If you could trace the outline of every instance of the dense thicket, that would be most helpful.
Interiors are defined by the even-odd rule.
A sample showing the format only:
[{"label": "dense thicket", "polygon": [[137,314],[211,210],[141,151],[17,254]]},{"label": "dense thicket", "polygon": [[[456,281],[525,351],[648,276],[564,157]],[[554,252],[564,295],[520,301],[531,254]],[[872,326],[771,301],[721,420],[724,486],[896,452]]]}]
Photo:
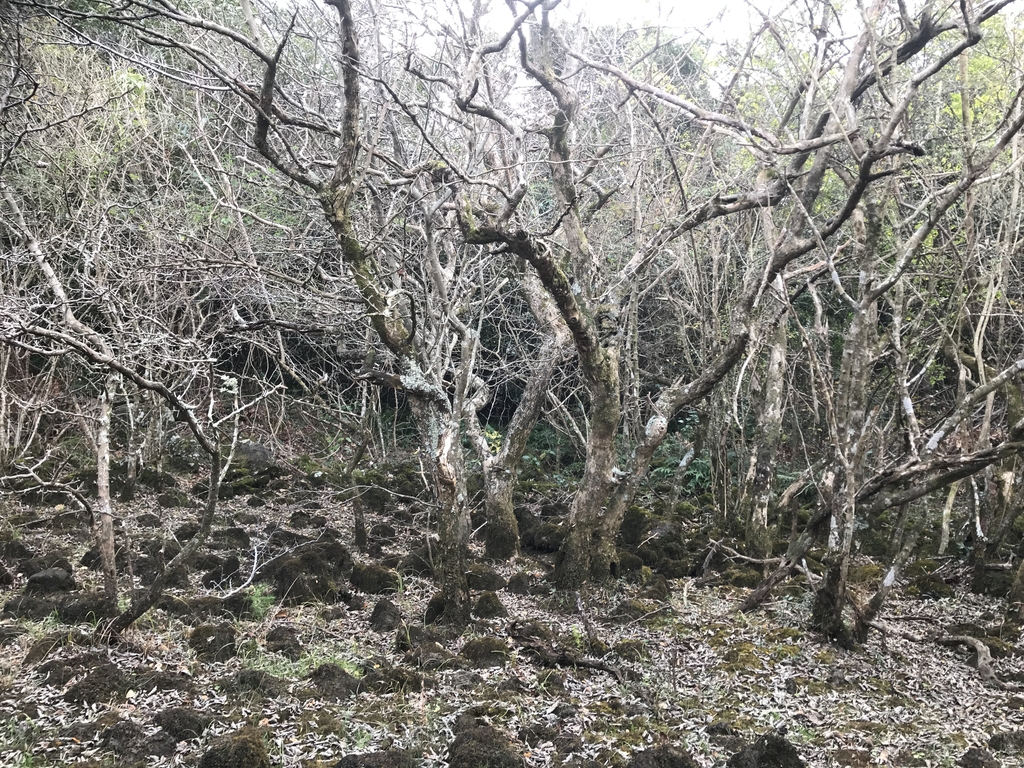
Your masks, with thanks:
[{"label": "dense thicket", "polygon": [[[345,0],[313,3],[18,2],[2,8],[0,341],[0,463],[10,489],[47,488],[72,495],[92,509],[111,600],[116,594],[109,463],[121,459],[130,478],[159,461],[169,437],[185,427],[209,458],[208,496],[197,548],[215,513],[218,490],[241,436],[334,456],[345,465],[381,457],[385,419],[412,427],[437,514],[441,587],[449,621],[467,620],[466,560],[472,504],[484,506],[487,555],[507,559],[519,550],[515,496],[523,468],[560,474],[571,494],[554,582],[568,590],[619,573],[621,527],[631,506],[660,494],[659,512],[670,519],[710,507],[705,523],[766,567],[766,579],[745,604],[754,608],[817,544],[823,547],[814,622],[840,642],[864,635],[903,565],[921,545],[941,554],[968,545],[981,587],[986,565],[1016,545],[1024,424],[1019,264],[1021,81],[1018,22],[1006,0],[944,6],[883,2],[838,15],[831,3],[805,4],[762,19],[747,41],[575,23],[557,1],[383,5]],[[859,605],[845,590],[850,559],[860,548],[890,559],[891,571],[869,603]],[[84,448],[99,480],[95,505],[71,477]],[[160,581],[114,625],[121,629],[153,604]]]}]

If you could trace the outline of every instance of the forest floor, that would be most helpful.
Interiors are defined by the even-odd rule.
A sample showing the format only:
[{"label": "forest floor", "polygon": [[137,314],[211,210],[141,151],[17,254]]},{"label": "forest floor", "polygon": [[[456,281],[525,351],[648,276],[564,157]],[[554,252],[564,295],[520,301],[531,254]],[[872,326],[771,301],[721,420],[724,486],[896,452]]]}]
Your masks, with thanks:
[{"label": "forest floor", "polygon": [[[969,663],[969,649],[911,640],[957,624],[999,628],[1004,605],[955,588],[952,598],[915,600],[897,591],[880,620],[897,632],[875,633],[858,651],[843,651],[807,629],[811,594],[791,592],[749,616],[734,611],[745,590],[682,579],[670,581],[671,595],[654,595],[641,578],[595,588],[576,598],[552,591],[543,581],[549,562],[525,555],[512,564],[490,564],[500,577],[532,588],[495,591],[508,616],[477,620],[457,636],[438,626],[419,631],[435,584],[430,578],[398,574],[382,596],[343,590],[336,604],[274,604],[265,586],[248,587],[250,611],[233,616],[223,598],[232,589],[200,587],[200,572],[170,592],[185,599],[153,611],[112,646],[89,644],[95,622],[65,625],[56,613],[0,620],[0,766],[195,765],[217,739],[251,725],[268,749],[270,764],[280,766],[391,765],[387,762],[339,762],[342,756],[403,749],[422,767],[448,766],[457,721],[465,712],[498,729],[511,753],[528,766],[622,766],[637,752],[667,743],[688,751],[701,766],[721,766],[747,742],[766,732],[784,733],[808,766],[954,766],[971,747],[990,749],[1002,766],[1023,766],[1020,737],[991,737],[1024,729],[1024,694],[986,686]],[[216,528],[241,527],[251,542],[232,553],[223,535],[212,560],[238,554],[243,576],[276,528],[317,536],[325,521],[359,564],[372,560],[352,549],[352,506],[325,489],[282,494],[255,509],[242,497],[223,504]],[[85,527],[63,528],[60,509],[8,503],[4,551],[11,572],[19,568],[15,553],[65,557],[72,564],[79,594],[99,585],[97,573],[77,564],[90,545]],[[199,515],[196,509],[161,509],[151,495],[118,507],[124,537],[135,543],[163,535]],[[414,515],[367,520],[382,539],[376,560],[394,564],[418,535]],[[1005,634],[995,666],[1001,677],[1024,679],[1024,664],[1015,635]],[[227,633],[222,653],[205,653],[197,638],[218,629]],[[27,580],[19,574],[0,593],[4,604],[23,593]],[[381,598],[393,603],[401,617],[372,612]]]}]

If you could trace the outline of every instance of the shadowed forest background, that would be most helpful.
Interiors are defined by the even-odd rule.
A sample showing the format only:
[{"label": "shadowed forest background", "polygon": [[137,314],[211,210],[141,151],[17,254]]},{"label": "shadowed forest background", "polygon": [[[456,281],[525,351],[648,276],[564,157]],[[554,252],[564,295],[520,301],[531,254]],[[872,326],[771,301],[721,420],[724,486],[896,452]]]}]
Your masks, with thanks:
[{"label": "shadowed forest background", "polygon": [[[336,611],[321,628],[362,608],[360,594],[399,594],[399,650],[438,645],[439,669],[459,671],[447,645],[492,639],[509,577],[561,622],[580,622],[574,647],[514,620],[498,633],[516,654],[629,683],[589,616],[609,613],[620,634],[706,599],[746,629],[765,606],[782,605],[792,635],[730,641],[715,628],[731,675],[750,667],[770,642],[862,659],[881,635],[934,653],[971,654],[978,684],[1005,696],[1021,684],[997,659],[1015,658],[1023,615],[1024,343],[1020,132],[1024,124],[1020,15],[1013,0],[840,5],[812,0],[760,10],[736,5],[751,31],[591,25],[553,0],[353,2],[0,0],[0,568],[11,657],[9,675],[78,644],[121,650],[173,622],[227,615],[266,642],[275,616],[303,625],[303,606]],[[453,765],[567,765],[586,748],[563,749],[548,753],[501,744],[511,763],[445,753]],[[884,623],[910,601],[945,606],[920,628]],[[391,738],[402,760],[430,762],[433,735]],[[13,727],[9,754],[68,762]],[[44,621],[87,626],[32,655]],[[491,728],[501,716],[465,711],[455,740]],[[662,765],[619,748],[594,764]],[[180,738],[148,759],[192,760]],[[93,695],[91,703],[125,701],[127,684]],[[723,738],[767,730],[729,719]],[[692,760],[660,735],[661,760]],[[388,692],[425,690],[423,680],[404,679]],[[441,634],[409,639],[414,619]],[[621,655],[642,665],[649,651]]]}]

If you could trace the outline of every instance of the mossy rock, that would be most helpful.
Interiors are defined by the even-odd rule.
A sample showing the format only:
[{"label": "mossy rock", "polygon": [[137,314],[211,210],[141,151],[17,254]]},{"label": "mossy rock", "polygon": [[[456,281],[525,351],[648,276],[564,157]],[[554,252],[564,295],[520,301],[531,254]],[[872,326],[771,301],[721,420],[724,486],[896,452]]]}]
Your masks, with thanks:
[{"label": "mossy rock", "polygon": [[449,748],[448,761],[450,768],[522,768],[525,764],[522,756],[514,749],[509,739],[492,726],[472,724],[457,728],[456,736]]},{"label": "mossy rock", "polygon": [[753,744],[732,756],[726,764],[727,768],[805,768],[805,764],[794,746],[784,738],[774,733],[770,733],[762,736]]},{"label": "mossy rock", "polygon": [[874,583],[880,581],[885,574],[886,569],[883,566],[873,563],[855,566],[850,569],[848,579],[849,583]]},{"label": "mossy rock", "polygon": [[504,666],[508,663],[509,649],[505,641],[496,637],[486,636],[472,639],[466,642],[461,651],[460,656],[476,667],[485,667]]},{"label": "mossy rock", "polygon": [[930,599],[940,599],[952,597],[954,593],[952,589],[943,579],[936,575],[930,573],[915,577],[908,586],[906,590],[907,594],[914,596]]},{"label": "mossy rock", "polygon": [[499,618],[508,616],[508,612],[504,605],[496,593],[492,591],[485,591],[479,598],[472,610],[473,614],[484,619]]},{"label": "mossy rock", "polygon": [[620,537],[623,543],[630,547],[636,547],[645,537],[652,523],[652,517],[649,511],[637,505],[631,505],[624,514],[620,529]]},{"label": "mossy rock", "polygon": [[245,728],[240,731],[216,740],[203,755],[198,764],[198,768],[271,768],[269,757],[261,732],[253,728]]},{"label": "mossy rock", "polygon": [[189,645],[196,653],[199,658],[208,661],[225,661],[235,656],[237,652],[236,642],[237,630],[229,624],[221,624],[217,625],[205,624],[196,627],[189,635]]},{"label": "mossy rock", "polygon": [[724,663],[720,666],[728,672],[734,673],[759,670],[763,668],[763,664],[755,651],[755,646],[750,642],[745,641],[731,644],[723,655]]},{"label": "mossy rock", "polygon": [[731,566],[723,573],[722,578],[725,583],[735,587],[746,589],[752,589],[758,586],[763,579],[763,575],[760,569],[752,566]]},{"label": "mossy rock", "polygon": [[467,571],[467,583],[470,590],[477,591],[490,591],[495,592],[505,588],[507,584],[506,580],[491,567],[480,563],[475,563],[470,565]]},{"label": "mossy rock", "polygon": [[353,586],[363,592],[370,594],[398,593],[400,585],[400,577],[396,571],[376,564],[354,565],[350,579]]},{"label": "mossy rock", "polygon": [[625,640],[618,643],[613,647],[613,651],[621,658],[628,661],[639,661],[650,658],[650,652],[646,643],[640,640]]},{"label": "mossy rock", "polygon": [[212,721],[212,716],[189,708],[168,708],[157,714],[154,718],[154,722],[178,741],[189,740],[199,738],[205,731]]},{"label": "mossy rock", "polygon": [[634,753],[625,768],[700,768],[700,764],[683,748],[670,745],[662,745]]}]

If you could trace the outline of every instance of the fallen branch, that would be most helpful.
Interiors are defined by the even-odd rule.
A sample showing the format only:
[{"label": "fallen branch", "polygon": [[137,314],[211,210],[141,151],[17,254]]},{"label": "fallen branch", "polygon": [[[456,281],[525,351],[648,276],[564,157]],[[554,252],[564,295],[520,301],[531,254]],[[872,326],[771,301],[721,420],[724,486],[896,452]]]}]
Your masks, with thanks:
[{"label": "fallen branch", "polygon": [[1005,682],[999,678],[992,666],[992,657],[989,648],[983,641],[973,637],[962,635],[943,635],[935,634],[919,636],[907,631],[896,629],[877,622],[871,622],[867,625],[883,634],[893,634],[919,644],[930,642],[945,646],[956,646],[963,645],[971,648],[974,654],[969,663],[978,670],[979,676],[984,684],[1004,691],[1019,692],[1024,691],[1024,686],[1017,684]]},{"label": "fallen branch", "polygon": [[540,640],[535,638],[518,638],[514,638],[522,649],[526,651],[538,661],[542,666],[554,668],[560,666],[578,667],[595,669],[607,672],[614,676],[619,683],[623,682],[626,676],[618,667],[599,660],[577,656],[564,649],[551,647]]}]

